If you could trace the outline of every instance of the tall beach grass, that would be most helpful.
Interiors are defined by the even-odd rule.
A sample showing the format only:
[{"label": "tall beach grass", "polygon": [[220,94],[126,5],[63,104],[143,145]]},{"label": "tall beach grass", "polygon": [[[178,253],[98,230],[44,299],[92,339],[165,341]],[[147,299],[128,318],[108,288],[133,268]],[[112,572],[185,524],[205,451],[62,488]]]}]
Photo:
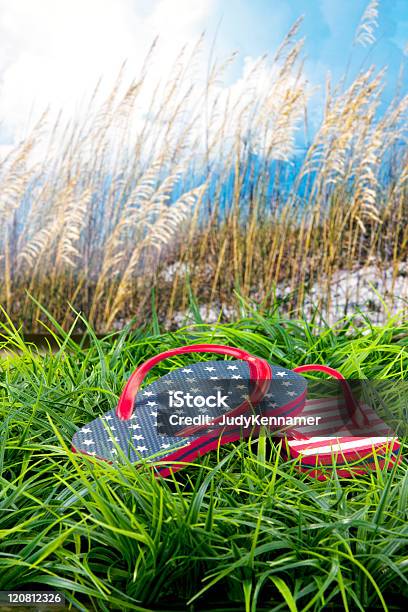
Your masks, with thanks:
[{"label": "tall beach grass", "polygon": [[[308,101],[312,92],[303,67],[303,43],[297,22],[274,55],[247,65],[241,88],[224,87],[223,78],[234,57],[201,71],[202,38],[194,48],[183,48],[170,74],[153,86],[149,70],[158,42],[153,45],[139,74],[130,83],[124,67],[107,99],[102,99],[97,87],[85,114],[67,124],[61,116],[52,124],[46,113],[28,136],[0,165],[0,298],[9,313],[32,331],[38,330],[41,313],[30,299],[29,293],[46,306],[66,328],[72,321],[68,302],[85,313],[100,333],[123,324],[129,317],[151,313],[152,299],[161,319],[173,323],[185,311],[190,293],[198,296],[199,303],[229,312],[234,310],[233,292],[267,306],[279,297],[289,310],[302,311],[309,288],[318,287],[316,306],[328,310],[334,298],[333,285],[338,273],[375,265],[379,279],[387,275],[390,308],[394,286],[405,271],[408,242],[406,117],[407,97],[399,95],[380,113],[379,108],[385,73],[369,66],[351,81],[327,82],[323,115],[301,156],[295,148],[299,132],[308,129]],[[374,33],[375,1],[356,32],[356,44],[369,44]],[[407,298],[405,280],[400,298]]]}]

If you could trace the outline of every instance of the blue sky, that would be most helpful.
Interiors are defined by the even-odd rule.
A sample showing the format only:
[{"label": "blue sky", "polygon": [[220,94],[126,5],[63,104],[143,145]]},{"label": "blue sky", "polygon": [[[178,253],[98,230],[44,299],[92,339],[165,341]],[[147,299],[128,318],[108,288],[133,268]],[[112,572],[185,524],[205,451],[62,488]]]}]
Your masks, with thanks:
[{"label": "blue sky", "polygon": [[305,36],[306,68],[311,82],[323,84],[328,70],[336,81],[342,77],[351,55],[350,77],[354,76],[359,68],[375,64],[379,67],[387,66],[387,86],[384,99],[389,99],[394,94],[400,68],[404,58],[404,48],[408,42],[408,0],[379,0],[379,23],[376,33],[376,42],[369,47],[353,46],[355,32],[368,1],[361,0],[226,0],[218,3],[211,21],[211,31],[218,22],[218,39],[220,48],[232,47],[239,49],[242,55],[258,56],[265,52],[273,52],[293,23],[301,15],[305,16],[300,33]]},{"label": "blue sky", "polygon": [[[379,25],[376,31],[376,42],[369,47],[352,46],[355,30],[369,0],[57,0],[43,0],[36,2],[29,0],[0,0],[0,145],[10,145],[23,135],[31,121],[48,106],[75,111],[101,75],[109,86],[125,58],[129,73],[136,73],[141,61],[155,35],[159,35],[162,47],[157,70],[165,72],[172,54],[185,42],[194,41],[204,29],[207,34],[207,53],[215,37],[215,53],[221,57],[237,50],[240,56],[227,76],[231,85],[241,76],[245,58],[257,58],[266,52],[273,53],[297,17],[305,15],[300,35],[305,36],[306,74],[312,86],[323,86],[328,70],[335,81],[341,79],[352,52],[349,76],[355,76],[357,70],[373,63],[380,67],[388,66],[384,103],[393,97],[401,64],[405,60],[404,51],[408,38],[408,0],[379,0]],[[319,108],[323,93],[316,93],[312,102],[315,110]]]}]

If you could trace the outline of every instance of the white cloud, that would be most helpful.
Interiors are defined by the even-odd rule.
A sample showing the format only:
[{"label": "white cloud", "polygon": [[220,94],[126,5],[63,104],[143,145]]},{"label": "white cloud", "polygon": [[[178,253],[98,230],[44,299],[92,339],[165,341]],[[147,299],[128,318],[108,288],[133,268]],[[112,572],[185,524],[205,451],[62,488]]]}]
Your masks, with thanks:
[{"label": "white cloud", "polygon": [[[167,138],[167,130],[161,128],[181,100],[185,120],[195,127],[191,132],[192,143],[208,141],[213,156],[217,159],[221,148],[234,147],[238,131],[243,141],[251,140],[251,145],[256,152],[268,151],[275,158],[286,159],[293,149],[295,133],[303,107],[303,94],[293,104],[293,94],[307,88],[304,79],[297,80],[293,69],[281,77],[277,68],[264,58],[245,57],[241,65],[241,74],[227,86],[223,77],[215,79],[210,88],[206,89],[209,51],[213,41],[211,29],[205,41],[203,53],[188,64],[188,72],[178,80],[177,90],[171,101],[160,114],[160,121],[154,116],[151,98],[157,84],[164,89],[182,45],[194,48],[201,33],[213,25],[219,0],[60,0],[0,0],[0,89],[0,158],[7,152],[10,142],[19,141],[47,107],[51,108],[51,115],[62,109],[66,120],[72,115],[83,116],[87,108],[86,103],[99,78],[103,79],[102,93],[110,92],[122,64],[126,59],[126,81],[138,77],[147,52],[158,34],[159,39],[142,88],[138,93],[132,121],[126,128],[131,141],[143,127],[147,118],[153,124],[144,137],[147,151],[151,144],[160,147],[160,138]],[[158,93],[155,104],[160,106],[163,98]],[[124,142],[120,141],[120,149],[125,150]],[[44,154],[39,148],[37,158]],[[224,138],[218,138],[221,129]],[[115,131],[112,137],[118,142]],[[221,46],[226,49],[225,39]]]},{"label": "white cloud", "polygon": [[160,35],[159,54],[154,65],[157,72],[165,72],[171,65],[182,44],[195,41],[204,28],[216,0],[148,0],[13,0],[0,0],[0,141],[19,139],[34,120],[49,106],[56,111],[62,109],[71,114],[82,105],[86,96],[90,94],[98,79],[102,76],[105,91],[109,90],[123,61],[127,60],[127,69],[130,76],[136,75],[155,36]]}]

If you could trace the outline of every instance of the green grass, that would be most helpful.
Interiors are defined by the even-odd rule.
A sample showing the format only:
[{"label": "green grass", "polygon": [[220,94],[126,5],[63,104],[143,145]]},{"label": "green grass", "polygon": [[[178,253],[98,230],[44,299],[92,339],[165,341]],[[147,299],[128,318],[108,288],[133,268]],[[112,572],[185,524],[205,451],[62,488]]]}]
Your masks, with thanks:
[{"label": "green grass", "polygon": [[[246,441],[218,449],[167,480],[155,479],[149,466],[124,465],[120,470],[106,463],[76,455],[69,450],[74,430],[115,405],[125,380],[139,363],[157,352],[189,342],[214,342],[236,345],[288,368],[306,362],[321,362],[339,368],[347,377],[401,379],[408,375],[408,323],[399,327],[392,319],[385,327],[354,327],[352,319],[341,322],[336,329],[315,329],[312,324],[251,312],[235,324],[210,326],[200,325],[161,335],[157,321],[135,331],[129,328],[99,340],[88,327],[88,347],[78,343],[51,322],[59,348],[43,352],[23,341],[9,320],[2,328],[0,355],[0,589],[23,589],[34,585],[62,590],[73,607],[82,610],[260,610],[401,609],[408,600],[408,476],[406,459],[391,472],[378,471],[344,481],[335,475],[322,483],[310,479],[280,454],[280,445],[271,439]],[[154,369],[154,377],[198,357],[189,356],[165,361]]]}]

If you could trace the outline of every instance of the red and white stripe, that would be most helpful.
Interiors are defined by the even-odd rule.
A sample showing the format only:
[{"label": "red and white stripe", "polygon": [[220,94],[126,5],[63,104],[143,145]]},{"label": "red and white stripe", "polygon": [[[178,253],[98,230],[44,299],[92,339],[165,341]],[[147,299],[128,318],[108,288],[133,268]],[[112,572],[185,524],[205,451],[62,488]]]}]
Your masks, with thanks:
[{"label": "red and white stripe", "polygon": [[[368,423],[357,429],[346,416],[347,409],[344,403],[337,398],[324,398],[316,400],[307,400],[302,416],[321,416],[319,425],[299,427],[292,434],[291,439],[286,439],[290,454],[294,458],[300,458],[300,465],[306,468],[327,465],[343,466],[358,461],[370,459],[376,454],[378,461],[383,465],[387,454],[397,452],[400,446],[397,438],[388,425],[380,419],[371,407],[364,405],[359,407]],[[309,435],[317,432],[318,428],[319,435]],[[394,458],[389,455],[391,464]],[[375,470],[375,461],[371,462]],[[340,475],[351,475],[344,473]]]}]

